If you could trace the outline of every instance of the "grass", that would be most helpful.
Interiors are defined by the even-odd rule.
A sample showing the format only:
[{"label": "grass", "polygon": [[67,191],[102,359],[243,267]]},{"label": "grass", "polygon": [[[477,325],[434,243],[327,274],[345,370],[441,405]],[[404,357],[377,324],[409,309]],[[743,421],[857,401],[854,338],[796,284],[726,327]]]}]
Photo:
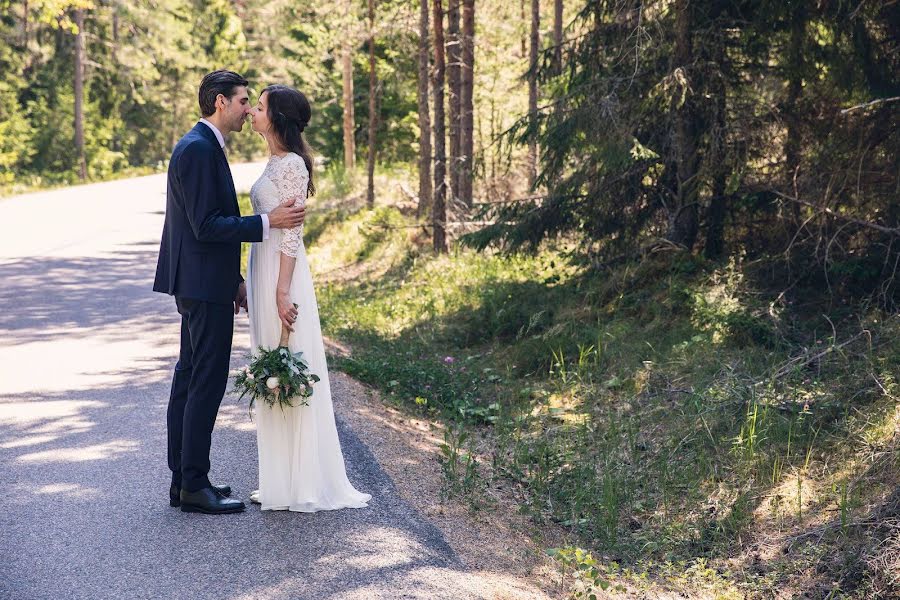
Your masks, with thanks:
[{"label": "grass", "polygon": [[[406,409],[450,424],[442,450],[447,494],[483,510],[485,483],[493,477],[514,481],[526,492],[520,509],[537,522],[553,522],[570,530],[581,549],[560,548],[557,557],[590,556],[595,575],[613,590],[692,590],[727,597],[806,594],[812,597],[888,597],[897,590],[888,565],[897,565],[900,500],[892,495],[898,484],[900,325],[897,317],[859,309],[834,310],[811,289],[804,305],[781,305],[747,264],[710,262],[680,254],[651,258],[602,273],[588,271],[567,257],[565,247],[549,248],[537,255],[509,257],[458,250],[447,256],[433,256],[409,212],[387,184],[396,174],[382,173],[378,189],[389,190],[374,210],[365,210],[347,183],[321,186],[338,192],[313,201],[307,233],[324,331],[353,348],[349,357],[335,358],[331,364],[374,386]],[[476,440],[488,440],[489,461],[475,461]],[[572,593],[592,590],[585,578],[570,581]],[[340,192],[354,199],[341,203]]]},{"label": "grass", "polygon": [[[254,213],[250,200],[249,193],[238,193],[238,199],[239,207],[241,215],[246,216],[253,215]],[[246,276],[248,267],[249,253],[251,244],[246,242],[242,244],[241,261],[241,273]]]},{"label": "grass", "polygon": [[150,175],[165,172],[166,163],[161,162],[155,166],[130,166],[105,175],[101,177],[82,182],[73,172],[62,177],[47,178],[36,175],[21,175],[15,178],[0,179],[0,201],[21,194],[34,193],[78,185],[112,181]]}]

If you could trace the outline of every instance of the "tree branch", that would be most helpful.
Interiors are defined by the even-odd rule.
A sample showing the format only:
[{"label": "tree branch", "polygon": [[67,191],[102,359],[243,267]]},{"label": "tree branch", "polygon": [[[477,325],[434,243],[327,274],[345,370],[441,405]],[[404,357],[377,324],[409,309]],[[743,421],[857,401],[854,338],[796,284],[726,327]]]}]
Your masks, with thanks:
[{"label": "tree branch", "polygon": [[900,227],[889,227],[868,221],[863,220],[836,212],[830,208],[819,206],[815,204],[780,192],[770,188],[769,191],[780,198],[806,206],[825,213],[836,218],[858,225],[876,230],[891,235],[900,236]]},{"label": "tree branch", "polygon": [[878,104],[891,102],[900,100],[900,96],[895,97],[878,99],[862,104],[847,108],[840,111],[840,115],[844,115],[856,110],[867,108]]}]

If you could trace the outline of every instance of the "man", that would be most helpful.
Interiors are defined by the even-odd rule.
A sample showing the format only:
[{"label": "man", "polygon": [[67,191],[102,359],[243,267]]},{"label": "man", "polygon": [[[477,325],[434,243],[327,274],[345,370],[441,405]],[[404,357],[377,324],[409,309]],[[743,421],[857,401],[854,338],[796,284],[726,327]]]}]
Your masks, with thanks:
[{"label": "man", "polygon": [[204,76],[198,93],[202,120],[175,145],[168,168],[166,213],[153,291],[173,295],[182,320],[180,352],[172,383],[167,416],[169,466],[171,470],[170,504],[186,512],[221,514],[244,511],[244,502],[230,498],[230,486],[213,486],[208,478],[211,435],[227,382],[232,342],[234,316],[246,307],[247,292],[240,270],[241,242],[257,242],[267,239],[270,228],[294,228],[305,220],[302,206],[282,205],[268,214],[241,217],[229,166],[224,151],[224,134],[240,131],[250,110],[248,81],[235,72],[219,70]]}]

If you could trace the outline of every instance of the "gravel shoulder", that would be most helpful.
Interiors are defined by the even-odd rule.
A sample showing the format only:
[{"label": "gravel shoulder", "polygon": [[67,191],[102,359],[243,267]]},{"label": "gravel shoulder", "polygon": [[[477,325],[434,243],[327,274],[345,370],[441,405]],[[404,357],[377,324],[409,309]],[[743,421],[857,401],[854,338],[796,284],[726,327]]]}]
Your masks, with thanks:
[{"label": "gravel shoulder", "polygon": [[[549,598],[559,596],[559,573],[545,553],[545,548],[561,545],[565,533],[551,526],[537,527],[526,517],[518,513],[514,491],[507,485],[491,486],[486,492],[490,502],[479,510],[471,510],[464,501],[457,499],[442,500],[441,490],[444,479],[439,460],[444,431],[442,424],[409,414],[385,400],[379,392],[340,372],[331,374],[333,388],[342,400],[341,416],[368,447],[396,486],[399,494],[438,528],[465,568],[492,587],[486,598]],[[346,353],[347,348],[328,340],[329,354]]]}]

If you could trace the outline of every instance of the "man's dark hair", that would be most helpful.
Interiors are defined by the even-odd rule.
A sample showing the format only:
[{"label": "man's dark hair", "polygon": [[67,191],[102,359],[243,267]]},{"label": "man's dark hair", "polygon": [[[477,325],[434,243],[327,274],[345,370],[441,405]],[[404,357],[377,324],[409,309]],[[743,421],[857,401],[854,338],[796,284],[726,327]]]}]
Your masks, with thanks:
[{"label": "man's dark hair", "polygon": [[247,87],[250,83],[239,74],[235,72],[227,70],[216,70],[206,75],[202,80],[199,91],[199,104],[201,111],[202,117],[208,117],[214,114],[216,110],[215,103],[217,96],[221,94],[230,99],[236,93],[235,88],[241,86]]}]

